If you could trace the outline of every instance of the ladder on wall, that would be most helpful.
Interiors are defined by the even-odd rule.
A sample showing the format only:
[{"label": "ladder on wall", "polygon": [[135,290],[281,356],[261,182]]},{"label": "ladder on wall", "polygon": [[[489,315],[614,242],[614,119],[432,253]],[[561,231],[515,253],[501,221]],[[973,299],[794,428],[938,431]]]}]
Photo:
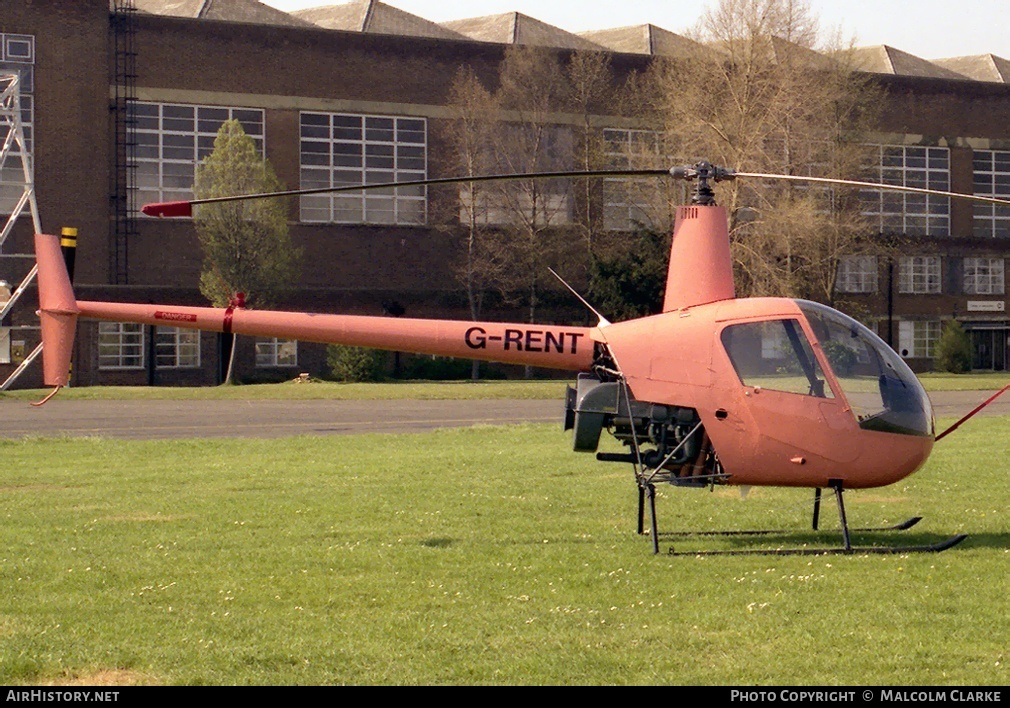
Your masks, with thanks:
[{"label": "ladder on wall", "polygon": [[[0,137],[4,138],[0,152],[0,176],[10,179],[6,183],[23,185],[21,193],[0,231],[0,260],[24,258],[35,259],[32,253],[4,253],[4,245],[20,217],[27,211],[30,215],[33,223],[34,233],[43,233],[35,194],[33,165],[30,147],[25,137],[20,92],[20,78],[18,74],[0,73]],[[0,301],[0,323],[7,317],[36,277],[38,268],[36,263],[11,293],[6,302]],[[42,347],[41,341],[0,386],[0,390],[6,390],[41,353]],[[18,328],[37,330],[37,325]],[[6,288],[2,288],[3,297],[7,297]]]}]

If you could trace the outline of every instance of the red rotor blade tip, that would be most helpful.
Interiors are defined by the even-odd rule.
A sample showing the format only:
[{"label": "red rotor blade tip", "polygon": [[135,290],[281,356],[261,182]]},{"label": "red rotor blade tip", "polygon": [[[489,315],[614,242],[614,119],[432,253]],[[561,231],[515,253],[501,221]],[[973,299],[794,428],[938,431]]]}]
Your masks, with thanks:
[{"label": "red rotor blade tip", "polygon": [[144,215],[162,217],[187,217],[192,216],[192,210],[191,203],[187,201],[176,201],[178,202],[154,203],[144,205],[141,210]]}]

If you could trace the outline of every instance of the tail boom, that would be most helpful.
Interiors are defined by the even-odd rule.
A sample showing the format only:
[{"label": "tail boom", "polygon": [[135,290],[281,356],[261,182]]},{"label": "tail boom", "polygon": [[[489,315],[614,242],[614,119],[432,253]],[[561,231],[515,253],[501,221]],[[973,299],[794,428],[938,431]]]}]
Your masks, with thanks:
[{"label": "tail boom", "polygon": [[236,308],[210,308],[82,301],[77,304],[81,318],[126,322],[246,335],[328,343],[533,366],[573,371],[589,371],[594,357],[594,340],[599,338],[595,328],[451,320],[434,320],[251,310]]}]

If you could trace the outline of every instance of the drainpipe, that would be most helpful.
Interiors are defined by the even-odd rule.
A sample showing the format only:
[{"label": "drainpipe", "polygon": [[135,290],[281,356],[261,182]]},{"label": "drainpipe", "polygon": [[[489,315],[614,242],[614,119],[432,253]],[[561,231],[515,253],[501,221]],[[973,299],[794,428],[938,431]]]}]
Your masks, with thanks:
[{"label": "drainpipe", "polygon": [[888,257],[888,283],[887,306],[887,316],[888,320],[887,329],[887,344],[894,350],[893,331],[893,276],[894,266],[893,259]]}]

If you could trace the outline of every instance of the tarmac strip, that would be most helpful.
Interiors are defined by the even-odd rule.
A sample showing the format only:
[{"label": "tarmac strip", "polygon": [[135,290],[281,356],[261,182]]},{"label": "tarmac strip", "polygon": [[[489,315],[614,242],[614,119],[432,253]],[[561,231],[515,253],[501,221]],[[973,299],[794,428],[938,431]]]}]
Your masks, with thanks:
[{"label": "tarmac strip", "polygon": [[[453,400],[327,401],[171,401],[61,400],[57,398],[36,409],[23,400],[0,400],[0,438],[15,439],[30,436],[90,436],[129,439],[152,439],[236,437],[270,438],[301,435],[333,435],[375,432],[384,433],[424,432],[439,428],[514,424],[526,422],[563,424],[564,400]],[[959,418],[991,395],[990,391],[957,391],[931,393],[935,415],[939,418]],[[984,409],[979,415],[1010,415],[1010,397],[1009,393]]]}]

